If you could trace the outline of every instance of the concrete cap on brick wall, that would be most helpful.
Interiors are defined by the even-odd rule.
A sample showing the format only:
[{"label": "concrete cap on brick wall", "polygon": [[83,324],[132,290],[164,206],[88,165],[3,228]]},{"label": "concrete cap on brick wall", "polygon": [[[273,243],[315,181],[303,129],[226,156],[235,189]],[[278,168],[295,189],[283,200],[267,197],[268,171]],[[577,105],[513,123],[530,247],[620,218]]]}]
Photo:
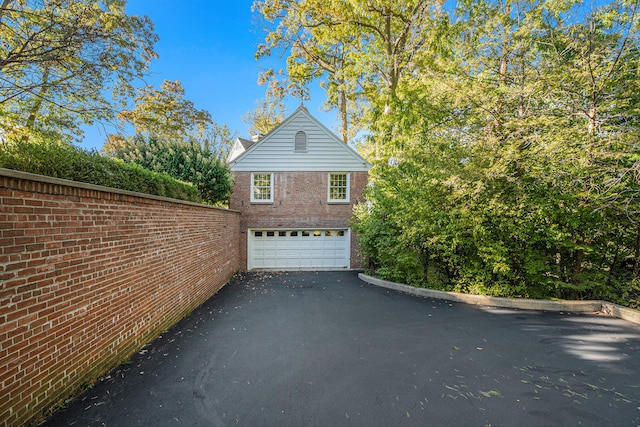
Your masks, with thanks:
[{"label": "concrete cap on brick wall", "polygon": [[0,168],[0,177],[13,178],[26,181],[30,181],[48,184],[102,192],[158,201],[189,205],[217,210],[232,211],[238,213],[238,211],[216,206],[206,205],[206,204],[171,198],[151,194],[119,189],[115,188],[58,178],[3,168]]}]

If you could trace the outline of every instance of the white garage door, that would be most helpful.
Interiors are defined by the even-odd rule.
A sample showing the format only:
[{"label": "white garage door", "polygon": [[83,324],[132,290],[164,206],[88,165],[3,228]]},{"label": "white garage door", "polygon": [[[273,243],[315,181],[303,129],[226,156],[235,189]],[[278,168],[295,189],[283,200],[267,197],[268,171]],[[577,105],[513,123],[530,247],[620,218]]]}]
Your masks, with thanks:
[{"label": "white garage door", "polygon": [[280,269],[285,270],[308,269],[341,269],[349,267],[350,246],[349,229],[323,229],[321,230],[249,230],[248,251],[248,269]]}]

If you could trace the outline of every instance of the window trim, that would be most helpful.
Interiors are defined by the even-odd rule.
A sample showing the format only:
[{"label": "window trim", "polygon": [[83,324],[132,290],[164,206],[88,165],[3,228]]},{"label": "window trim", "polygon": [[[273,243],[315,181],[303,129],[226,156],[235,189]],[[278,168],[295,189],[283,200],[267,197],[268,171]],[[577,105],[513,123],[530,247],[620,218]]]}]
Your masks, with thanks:
[{"label": "window trim", "polygon": [[[350,172],[329,172],[327,176],[328,180],[327,185],[327,197],[328,203],[350,203]],[[338,175],[338,174],[346,176],[346,192],[345,199],[331,199],[331,179],[332,175]],[[337,188],[343,188],[341,187],[334,187]]]},{"label": "window trim", "polygon": [[[251,172],[251,180],[250,197],[251,203],[273,203],[274,197],[274,172]],[[255,199],[255,175],[268,175],[270,181],[269,185],[270,191],[270,199]]]}]

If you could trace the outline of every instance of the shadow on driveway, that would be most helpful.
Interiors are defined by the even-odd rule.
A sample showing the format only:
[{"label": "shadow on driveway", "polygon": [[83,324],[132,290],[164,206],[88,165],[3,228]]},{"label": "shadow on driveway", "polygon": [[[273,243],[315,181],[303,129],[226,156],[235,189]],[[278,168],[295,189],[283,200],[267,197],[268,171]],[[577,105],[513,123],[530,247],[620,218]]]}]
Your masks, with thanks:
[{"label": "shadow on driveway", "polygon": [[535,312],[479,307],[415,297],[365,284],[352,272],[291,272],[287,273],[249,273],[235,279],[191,315],[141,351],[47,421],[45,426],[174,426],[455,426],[640,426],[640,329],[628,322],[599,316]]}]

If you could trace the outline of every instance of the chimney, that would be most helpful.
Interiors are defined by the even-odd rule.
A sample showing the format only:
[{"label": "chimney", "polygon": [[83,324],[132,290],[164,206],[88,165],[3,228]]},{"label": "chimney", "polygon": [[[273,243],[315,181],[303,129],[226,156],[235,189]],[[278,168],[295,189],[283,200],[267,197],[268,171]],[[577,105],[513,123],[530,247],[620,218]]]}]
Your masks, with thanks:
[{"label": "chimney", "polygon": [[254,142],[258,142],[263,136],[262,134],[256,134],[252,136],[251,139]]}]

